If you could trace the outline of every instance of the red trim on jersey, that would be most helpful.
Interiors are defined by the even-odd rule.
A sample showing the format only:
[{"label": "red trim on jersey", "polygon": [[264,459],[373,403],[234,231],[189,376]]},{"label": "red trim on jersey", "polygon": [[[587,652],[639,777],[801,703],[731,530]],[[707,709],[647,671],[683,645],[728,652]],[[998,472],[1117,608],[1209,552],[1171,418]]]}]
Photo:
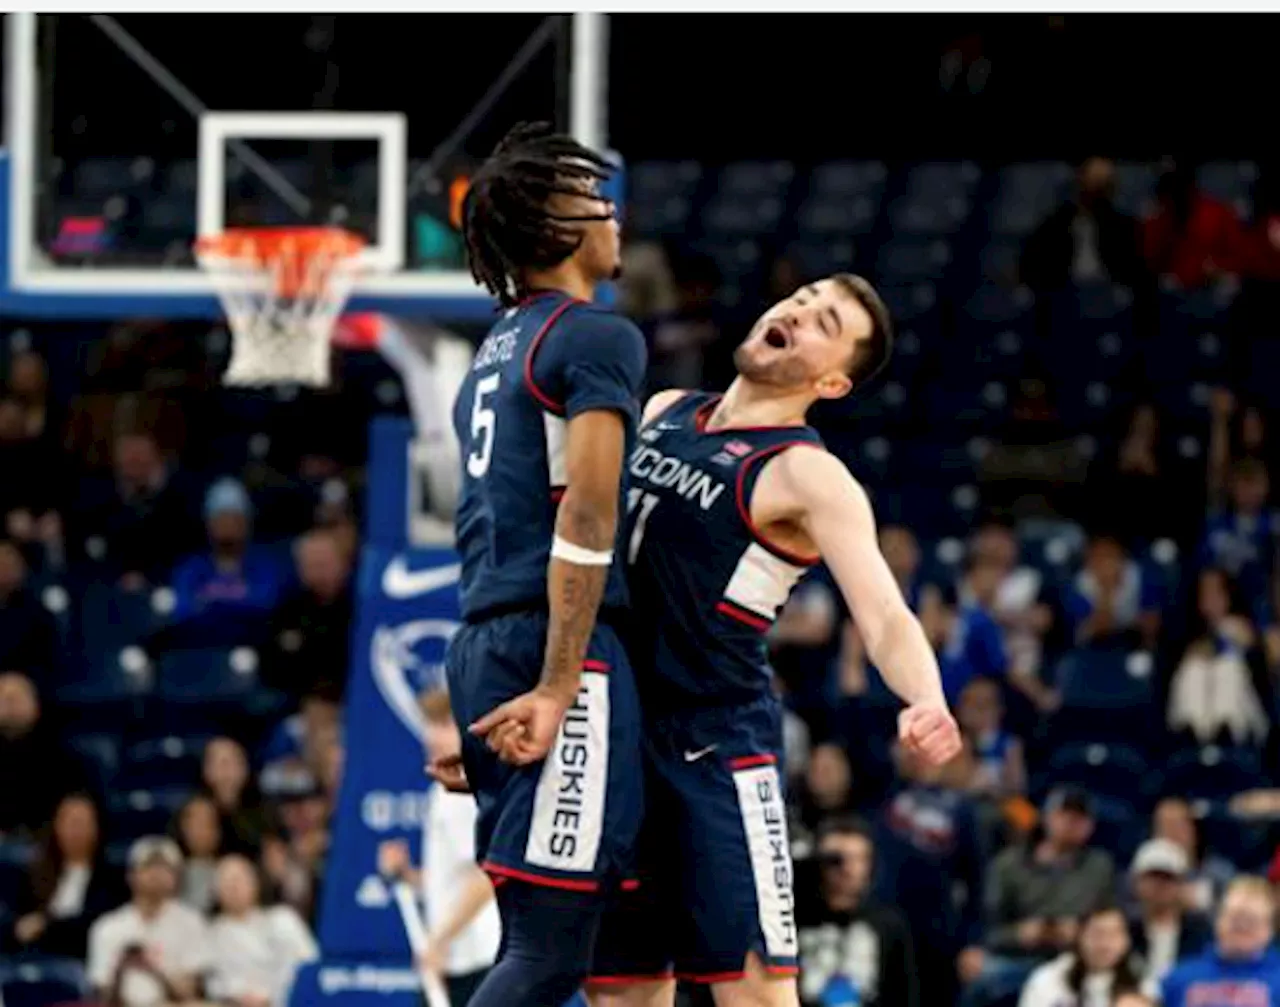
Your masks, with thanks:
[{"label": "red trim on jersey", "polygon": [[778,759],[774,754],[765,753],[756,755],[739,757],[729,760],[728,764],[732,772],[765,765],[776,765]]},{"label": "red trim on jersey", "polygon": [[664,972],[648,975],[641,974],[637,975],[616,975],[598,976],[594,975],[588,976],[584,983],[588,986],[597,985],[611,986],[624,985],[631,985],[652,982],[663,982],[675,978],[675,973],[670,970]]},{"label": "red trim on jersey", "polygon": [[804,423],[778,426],[744,426],[720,427],[710,431],[706,430],[706,425],[715,407],[721,400],[723,396],[715,395],[696,409],[694,416],[695,427],[699,433],[711,435],[728,434],[738,432],[767,432],[798,429],[803,428]]},{"label": "red trim on jersey", "polygon": [[582,670],[589,672],[594,672],[603,674],[607,674],[610,670],[610,665],[605,662],[592,659],[583,660]]},{"label": "red trim on jersey", "polygon": [[562,499],[566,491],[567,487],[563,486],[551,487],[550,494],[552,502],[558,504]]},{"label": "red trim on jersey", "polygon": [[533,363],[536,352],[541,342],[558,319],[571,307],[584,302],[570,298],[552,310],[533,338],[526,353],[523,370],[525,384],[530,393],[544,409],[558,416],[564,416],[566,406],[557,403],[537,385],[533,375]]},{"label": "red trim on jersey", "polygon": [[769,630],[772,625],[771,621],[759,615],[734,604],[726,600],[722,600],[717,604],[716,609],[720,613],[734,619],[762,632]]},{"label": "red trim on jersey", "polygon": [[769,541],[760,531],[751,519],[749,504],[745,490],[746,478],[753,464],[797,446],[813,446],[810,441],[794,440],[771,446],[757,451],[742,461],[739,467],[735,490],[737,506],[740,516],[755,541],[772,554],[785,561],[799,567],[810,567],[816,565],[821,559],[820,555],[808,557],[790,551]]},{"label": "red trim on jersey", "polygon": [[599,890],[599,883],[594,880],[581,880],[557,878],[507,867],[488,861],[481,864],[481,869],[490,875],[505,879],[522,881],[528,883],[548,887],[574,891],[593,892]]}]

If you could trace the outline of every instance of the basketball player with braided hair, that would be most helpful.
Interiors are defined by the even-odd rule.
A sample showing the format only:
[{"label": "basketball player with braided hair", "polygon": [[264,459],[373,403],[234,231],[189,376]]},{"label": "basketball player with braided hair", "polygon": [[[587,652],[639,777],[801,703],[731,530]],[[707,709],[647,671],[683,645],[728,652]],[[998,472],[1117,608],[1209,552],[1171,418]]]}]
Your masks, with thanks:
[{"label": "basketball player with braided hair", "polygon": [[554,1007],[567,1001],[584,981],[607,895],[625,882],[641,818],[640,712],[634,680],[616,629],[626,602],[623,569],[614,561],[624,461],[634,445],[638,393],[647,363],[643,338],[631,322],[592,303],[597,286],[619,271],[620,242],[613,204],[598,190],[612,170],[604,157],[541,124],[513,128],[475,175],[463,206],[469,269],[505,309],[477,351],[453,408],[463,470],[456,516],[463,622],[445,659],[454,717],[464,726],[492,713],[517,724],[525,761],[505,763],[475,733],[465,733],[460,758],[434,762],[431,773],[441,780],[464,773],[478,804],[477,858],[496,885],[504,939],[498,960],[470,1001],[471,1007]]}]

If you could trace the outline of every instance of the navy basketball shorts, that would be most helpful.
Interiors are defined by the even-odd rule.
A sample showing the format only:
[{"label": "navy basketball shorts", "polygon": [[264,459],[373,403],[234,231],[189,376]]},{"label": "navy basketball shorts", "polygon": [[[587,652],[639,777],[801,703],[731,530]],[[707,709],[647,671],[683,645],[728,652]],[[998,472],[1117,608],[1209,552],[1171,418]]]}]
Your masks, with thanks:
[{"label": "navy basketball shorts", "polygon": [[781,769],[782,735],[780,704],[770,696],[745,705],[683,713],[649,720],[645,731],[646,811],[639,847],[639,887],[617,895],[606,912],[593,959],[591,983],[619,984],[671,977],[708,984],[742,978],[747,952],[755,952],[772,975],[795,975],[798,951],[790,852]]},{"label": "navy basketball shorts", "polygon": [[567,712],[555,744],[544,762],[518,768],[504,763],[467,729],[469,724],[502,703],[533,688],[540,678],[548,619],[545,614],[517,613],[462,627],[453,638],[445,661],[453,713],[462,731],[464,767],[478,807],[476,838],[477,860],[496,882],[508,879],[585,892],[612,889],[633,875],[635,849],[643,807],[643,773],[640,756],[640,709],[634,681],[623,647],[612,629],[598,624],[590,641],[577,699]]}]

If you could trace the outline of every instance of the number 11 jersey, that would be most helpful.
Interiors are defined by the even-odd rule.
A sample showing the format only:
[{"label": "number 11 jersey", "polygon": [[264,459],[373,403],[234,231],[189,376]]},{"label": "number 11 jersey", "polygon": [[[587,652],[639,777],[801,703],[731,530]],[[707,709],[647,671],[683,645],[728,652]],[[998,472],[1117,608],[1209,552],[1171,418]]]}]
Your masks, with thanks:
[{"label": "number 11 jersey", "polygon": [[772,682],[765,637],[795,584],[819,559],[815,556],[796,556],[766,539],[750,517],[751,494],[767,460],[796,445],[823,446],[817,432],[806,426],[706,429],[719,396],[691,391],[641,427],[629,466],[629,509],[626,535],[632,615],[628,649],[647,715],[659,716],[675,711],[745,704],[769,695]]},{"label": "number 11 jersey", "polygon": [[[646,365],[644,337],[630,321],[608,310],[557,292],[544,292],[504,312],[481,345],[454,404],[453,419],[461,454],[462,482],[456,519],[456,541],[462,564],[461,591],[462,616],[469,622],[546,606],[546,576],[558,505],[566,486],[564,454],[567,422],[579,414],[595,410],[616,410],[626,423],[626,452],[633,450],[638,396]],[[602,609],[620,609],[627,604],[623,562],[610,567]],[[620,486],[619,516],[624,513]]]}]

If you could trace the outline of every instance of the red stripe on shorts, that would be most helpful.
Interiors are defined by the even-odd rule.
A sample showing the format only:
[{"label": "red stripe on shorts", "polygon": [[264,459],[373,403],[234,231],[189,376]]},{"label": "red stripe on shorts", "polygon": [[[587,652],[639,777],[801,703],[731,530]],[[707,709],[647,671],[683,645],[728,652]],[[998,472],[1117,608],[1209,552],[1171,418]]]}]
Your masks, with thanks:
[{"label": "red stripe on shorts", "polygon": [[733,771],[764,765],[772,765],[776,764],[777,760],[776,756],[772,754],[760,754],[758,755],[746,756],[733,759],[729,761],[729,766]]},{"label": "red stripe on shorts", "polygon": [[565,879],[536,874],[486,861],[480,866],[484,871],[492,876],[555,888],[576,891],[592,892],[598,890],[598,882],[593,880]]}]

